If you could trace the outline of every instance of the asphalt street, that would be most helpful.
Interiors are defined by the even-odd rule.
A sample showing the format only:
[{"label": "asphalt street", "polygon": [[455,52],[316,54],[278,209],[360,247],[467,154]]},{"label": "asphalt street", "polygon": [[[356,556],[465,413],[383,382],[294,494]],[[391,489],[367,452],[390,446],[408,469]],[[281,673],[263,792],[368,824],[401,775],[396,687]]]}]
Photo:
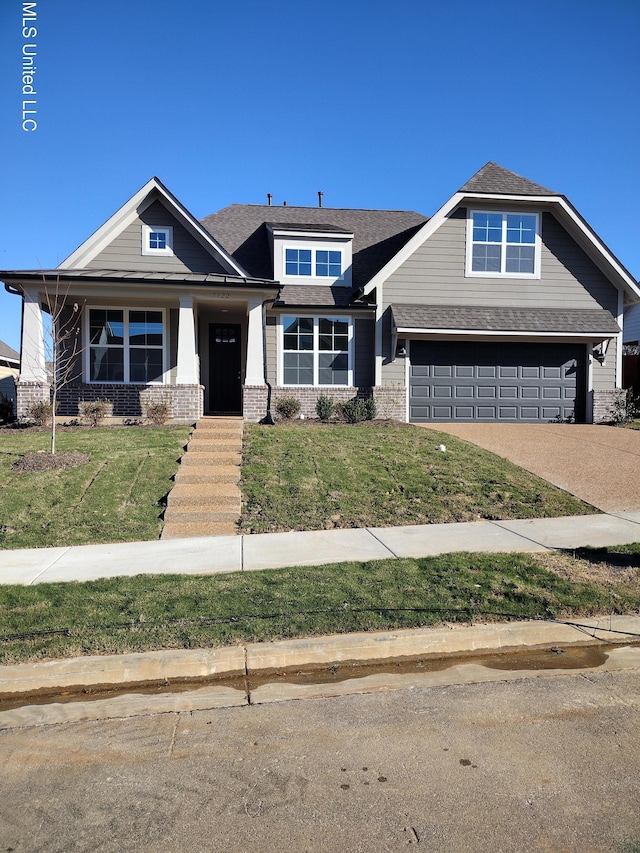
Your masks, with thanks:
[{"label": "asphalt street", "polygon": [[468,851],[612,851],[630,853],[640,850],[640,669],[617,672],[592,672],[496,683],[456,685],[218,709],[11,729],[0,731],[0,850],[35,853],[119,853],[129,851],[262,851],[329,851],[405,851],[409,846],[441,853]]}]

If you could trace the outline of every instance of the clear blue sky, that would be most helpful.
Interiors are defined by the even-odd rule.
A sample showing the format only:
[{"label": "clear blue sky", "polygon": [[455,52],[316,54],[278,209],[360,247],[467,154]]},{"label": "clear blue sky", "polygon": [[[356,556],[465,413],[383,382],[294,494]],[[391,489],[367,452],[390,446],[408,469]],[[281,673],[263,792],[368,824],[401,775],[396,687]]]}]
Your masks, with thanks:
[{"label": "clear blue sky", "polygon": [[[414,209],[430,216],[489,159],[567,196],[636,278],[640,276],[640,216],[637,209],[640,181],[640,2],[636,0],[539,0],[535,3],[464,0],[281,0],[277,4],[258,0],[154,0],[91,2],[84,0],[38,0],[37,5],[36,63],[36,132],[22,131],[22,0],[0,0],[0,148],[2,159],[0,223],[0,269],[54,268],[152,176],[156,174],[198,219],[232,202],[265,203],[269,191],[277,204],[315,205],[321,189],[326,207]],[[0,290],[0,340],[19,347],[20,300]]]}]

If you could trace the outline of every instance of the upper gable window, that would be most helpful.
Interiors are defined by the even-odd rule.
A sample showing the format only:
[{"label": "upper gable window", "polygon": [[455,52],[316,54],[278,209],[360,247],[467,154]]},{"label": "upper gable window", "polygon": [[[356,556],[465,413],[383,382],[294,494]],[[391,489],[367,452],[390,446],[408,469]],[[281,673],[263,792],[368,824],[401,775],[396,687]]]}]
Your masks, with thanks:
[{"label": "upper gable window", "polygon": [[142,255],[173,255],[173,228],[170,226],[144,226],[142,238],[143,239],[142,250]]},{"label": "upper gable window", "polygon": [[311,248],[285,248],[285,276],[298,276],[341,279],[343,273],[342,250],[330,250]]},{"label": "upper gable window", "polygon": [[467,232],[467,275],[523,277],[540,277],[540,214],[486,211],[470,211]]}]

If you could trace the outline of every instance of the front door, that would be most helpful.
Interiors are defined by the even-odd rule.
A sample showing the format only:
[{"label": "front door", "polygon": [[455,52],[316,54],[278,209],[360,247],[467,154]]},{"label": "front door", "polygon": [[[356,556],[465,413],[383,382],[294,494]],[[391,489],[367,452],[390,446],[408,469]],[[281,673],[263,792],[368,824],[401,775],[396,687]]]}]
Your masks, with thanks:
[{"label": "front door", "polygon": [[241,349],[240,332],[241,328],[239,324],[209,324],[209,370],[210,384],[209,407],[212,413],[219,413],[240,414],[242,407],[241,378]]}]

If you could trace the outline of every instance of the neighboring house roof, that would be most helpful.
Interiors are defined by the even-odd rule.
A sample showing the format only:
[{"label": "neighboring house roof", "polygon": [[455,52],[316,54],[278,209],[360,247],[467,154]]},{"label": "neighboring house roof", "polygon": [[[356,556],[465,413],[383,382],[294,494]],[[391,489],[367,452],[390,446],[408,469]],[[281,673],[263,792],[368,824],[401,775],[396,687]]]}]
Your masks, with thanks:
[{"label": "neighboring house roof", "polygon": [[[246,205],[234,204],[204,218],[201,224],[207,229],[250,275],[266,279],[274,274],[267,225],[276,221],[281,212],[286,223],[277,227],[342,232],[353,233],[352,294],[364,286],[408,241],[428,218],[416,212],[354,209],[291,207],[278,208],[267,205]],[[282,293],[287,302],[302,295],[300,287],[292,290],[287,285]],[[327,305],[335,303],[330,299],[317,304]]]},{"label": "neighboring house roof", "polygon": [[162,183],[157,177],[153,177],[77,249],[59,265],[59,269],[76,269],[83,268],[98,256],[103,249],[150,205],[158,199],[230,275],[246,276],[245,272],[238,264],[202,226],[182,204]]},{"label": "neighboring house roof", "polygon": [[14,362],[19,366],[20,358],[20,354],[11,347],[2,341],[0,339],[0,361],[7,362]]},{"label": "neighboring house roof", "polygon": [[546,195],[554,196],[559,194],[502,167],[491,160],[460,188],[459,192],[463,193],[470,192],[476,193],[495,194],[533,195],[535,196]]},{"label": "neighboring house roof", "polygon": [[611,313],[605,309],[551,309],[492,307],[473,307],[394,304],[392,309],[395,325],[398,330],[467,330],[497,332],[557,333],[612,336],[620,332],[620,328]]}]

